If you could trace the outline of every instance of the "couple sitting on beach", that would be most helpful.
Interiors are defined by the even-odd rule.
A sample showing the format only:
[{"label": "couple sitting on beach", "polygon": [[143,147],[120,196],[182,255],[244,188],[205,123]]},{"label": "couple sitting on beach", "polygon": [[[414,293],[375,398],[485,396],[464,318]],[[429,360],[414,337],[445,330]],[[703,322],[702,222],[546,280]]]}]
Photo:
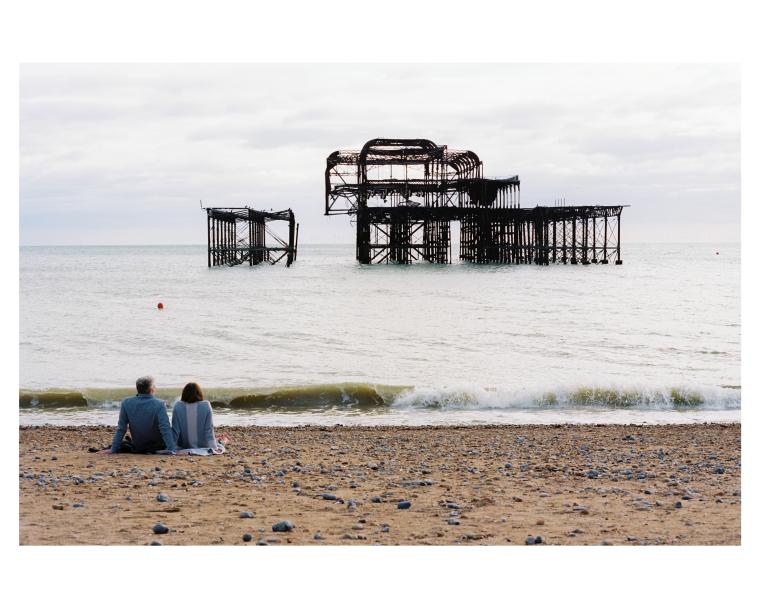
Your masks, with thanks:
[{"label": "couple sitting on beach", "polygon": [[[217,439],[214,433],[211,404],[205,400],[200,386],[196,383],[189,383],[184,387],[180,400],[175,403],[170,424],[165,402],[155,397],[155,385],[152,376],[140,377],[136,382],[137,395],[123,400],[120,409],[117,429],[113,438],[110,453],[126,453],[197,454],[201,455],[223,453],[229,440],[225,435]],[[128,428],[131,436],[125,437]]]}]

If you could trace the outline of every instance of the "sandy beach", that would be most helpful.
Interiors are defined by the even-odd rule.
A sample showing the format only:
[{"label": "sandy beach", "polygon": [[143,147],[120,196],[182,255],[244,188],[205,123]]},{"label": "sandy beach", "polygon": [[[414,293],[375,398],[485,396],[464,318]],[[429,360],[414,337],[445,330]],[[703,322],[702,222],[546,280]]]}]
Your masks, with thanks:
[{"label": "sandy beach", "polygon": [[[736,545],[741,543],[740,424],[630,426],[612,425],[433,427],[221,427],[233,442],[226,455],[209,457],[120,455],[103,457],[87,450],[109,444],[113,427],[21,427],[19,473],[20,503],[19,542],[23,545],[148,545],[157,541],[164,545],[321,545],[354,544],[411,545],[525,545],[540,539],[539,545]],[[288,520],[294,527],[286,532],[273,532],[273,524]],[[158,522],[169,528],[163,535],[152,532]]]}]

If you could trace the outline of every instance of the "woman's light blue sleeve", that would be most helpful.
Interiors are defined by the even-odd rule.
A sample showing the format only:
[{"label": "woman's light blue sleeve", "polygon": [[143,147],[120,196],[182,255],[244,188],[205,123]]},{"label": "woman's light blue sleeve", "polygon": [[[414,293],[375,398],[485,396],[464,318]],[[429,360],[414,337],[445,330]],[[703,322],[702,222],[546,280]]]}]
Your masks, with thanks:
[{"label": "woman's light blue sleeve", "polygon": [[181,432],[181,428],[179,410],[180,408],[177,403],[175,403],[172,412],[172,431],[176,442],[178,443]]},{"label": "woman's light blue sleeve", "polygon": [[212,409],[210,403],[208,403],[208,411],[205,424],[204,435],[206,446],[209,447],[215,448],[217,444],[215,437],[213,423],[213,416]]}]

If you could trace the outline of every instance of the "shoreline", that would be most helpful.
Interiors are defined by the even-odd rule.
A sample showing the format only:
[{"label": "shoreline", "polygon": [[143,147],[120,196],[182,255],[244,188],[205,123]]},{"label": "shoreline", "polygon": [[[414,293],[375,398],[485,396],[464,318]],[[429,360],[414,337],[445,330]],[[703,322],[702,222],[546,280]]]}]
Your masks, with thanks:
[{"label": "shoreline", "polygon": [[[541,535],[543,545],[643,544],[732,545],[741,544],[741,426],[737,423],[661,425],[583,424],[420,426],[221,426],[233,441],[226,455],[209,457],[146,456],[138,455],[98,456],[86,450],[109,443],[113,426],[19,426],[19,543],[23,545],[147,545],[156,540],[165,545],[245,545],[268,544],[325,545],[457,545],[461,544],[520,545]],[[272,526],[283,519],[295,525],[290,532],[273,532]],[[155,535],[151,527],[160,522],[170,528],[167,534]],[[408,510],[397,506],[401,500],[411,501]],[[240,512],[251,512],[252,518],[240,518]],[[158,502],[159,493],[169,500]]]},{"label": "shoreline", "polygon": [[[403,428],[503,426],[600,425],[668,425],[701,424],[741,424],[741,410],[692,410],[688,411],[624,410],[593,410],[589,409],[557,410],[488,410],[474,411],[456,410],[396,412],[370,414],[345,412],[328,414],[307,412],[296,413],[235,411],[214,408],[214,420],[216,425],[243,428],[259,426],[270,428],[290,428],[336,426],[367,428]],[[19,425],[26,427],[44,426],[59,427],[87,427],[94,428],[111,426],[118,415],[118,408],[96,411],[86,410],[50,413],[44,410],[33,412],[27,409],[19,412]]]}]

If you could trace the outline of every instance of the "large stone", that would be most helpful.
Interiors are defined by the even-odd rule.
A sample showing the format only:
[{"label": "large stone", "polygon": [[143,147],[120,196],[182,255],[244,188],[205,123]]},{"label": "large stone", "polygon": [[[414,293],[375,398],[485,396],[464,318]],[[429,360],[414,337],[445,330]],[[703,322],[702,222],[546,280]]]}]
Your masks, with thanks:
[{"label": "large stone", "polygon": [[288,532],[294,529],[294,524],[287,520],[283,520],[278,522],[272,526],[272,531],[277,532]]}]

